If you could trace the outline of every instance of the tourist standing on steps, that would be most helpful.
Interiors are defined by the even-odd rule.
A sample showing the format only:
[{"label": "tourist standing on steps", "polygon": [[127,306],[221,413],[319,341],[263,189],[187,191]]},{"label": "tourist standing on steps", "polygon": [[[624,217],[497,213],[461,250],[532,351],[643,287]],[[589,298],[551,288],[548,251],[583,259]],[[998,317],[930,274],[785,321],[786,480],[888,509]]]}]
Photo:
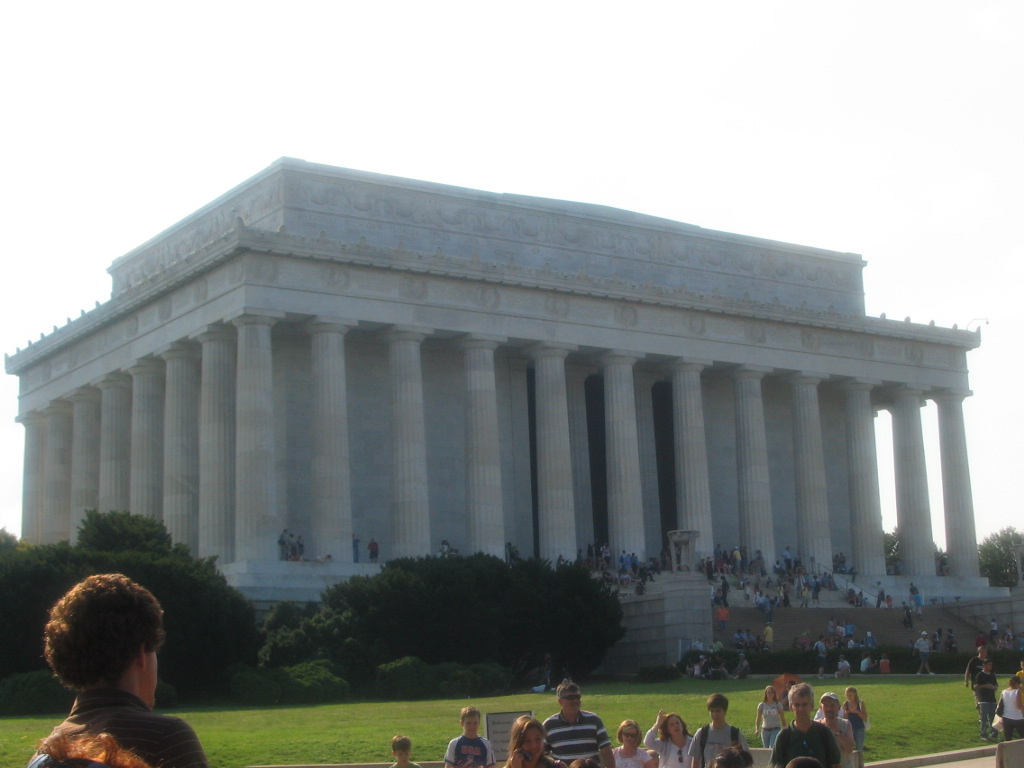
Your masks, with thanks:
[{"label": "tourist standing on steps", "polygon": [[371,539],[368,545],[368,551],[371,564],[372,563],[377,563],[379,554],[379,545],[374,538]]}]

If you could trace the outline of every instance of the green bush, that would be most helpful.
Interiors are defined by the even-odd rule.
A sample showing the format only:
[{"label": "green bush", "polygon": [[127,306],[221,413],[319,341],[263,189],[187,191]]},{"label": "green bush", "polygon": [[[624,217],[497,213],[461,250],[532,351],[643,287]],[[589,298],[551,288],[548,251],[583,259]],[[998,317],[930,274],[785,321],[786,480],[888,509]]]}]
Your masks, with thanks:
[{"label": "green bush", "polygon": [[76,695],[62,686],[49,670],[36,671],[13,674],[0,681],[0,715],[64,714],[69,711]]},{"label": "green bush", "polygon": [[343,701],[350,695],[350,685],[337,674],[337,666],[326,660],[316,660],[281,669],[279,673],[284,676],[282,691],[284,703],[333,703]]},{"label": "green bush", "polygon": [[374,688],[379,697],[391,699],[420,699],[432,697],[437,691],[435,674],[426,663],[415,657],[407,656],[400,659],[377,666]]},{"label": "green bush", "polygon": [[661,665],[659,666],[652,666],[642,667],[638,670],[637,677],[637,682],[644,683],[651,683],[667,681],[679,678],[681,674],[678,668],[672,665]]},{"label": "green bush", "polygon": [[263,672],[241,665],[236,665],[236,670],[230,678],[230,690],[232,699],[241,704],[259,706],[266,706],[278,704],[282,698],[282,686],[269,675]]}]

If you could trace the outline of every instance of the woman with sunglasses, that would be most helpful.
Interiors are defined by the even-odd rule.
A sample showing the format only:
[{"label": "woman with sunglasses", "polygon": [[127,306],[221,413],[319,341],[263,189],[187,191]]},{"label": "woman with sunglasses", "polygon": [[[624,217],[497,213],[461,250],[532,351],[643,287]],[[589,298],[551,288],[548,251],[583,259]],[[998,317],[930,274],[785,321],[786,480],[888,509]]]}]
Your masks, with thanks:
[{"label": "woman with sunglasses", "polygon": [[678,713],[659,710],[655,724],[647,733],[644,739],[644,744],[647,748],[655,751],[658,756],[658,768],[689,768],[689,758],[685,755],[692,739],[686,724]]},{"label": "woman with sunglasses", "polygon": [[658,758],[651,754],[641,746],[641,728],[635,720],[624,720],[620,725],[617,732],[617,739],[622,746],[617,747],[613,750],[616,768],[658,768]]}]

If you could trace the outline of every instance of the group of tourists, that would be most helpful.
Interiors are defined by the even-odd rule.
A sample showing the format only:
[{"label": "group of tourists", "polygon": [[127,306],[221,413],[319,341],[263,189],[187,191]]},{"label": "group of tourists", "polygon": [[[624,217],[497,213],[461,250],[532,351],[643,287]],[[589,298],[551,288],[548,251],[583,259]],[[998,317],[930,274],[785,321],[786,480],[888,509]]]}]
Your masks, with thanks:
[{"label": "group of tourists", "polygon": [[973,690],[979,721],[979,739],[999,741],[1001,730],[1005,741],[1013,740],[1016,734],[1024,739],[1024,698],[1021,693],[1024,682],[1024,660],[1020,664],[1020,670],[1008,677],[1005,689],[1001,691],[994,670],[994,662],[988,655],[987,645],[980,645],[976,656],[969,661],[964,674],[964,684]]},{"label": "group of tourists", "polygon": [[[67,592],[51,609],[43,637],[46,661],[63,684],[79,691],[70,714],[40,745],[29,768],[66,768],[83,764],[95,768],[208,768],[207,758],[195,732],[183,720],[154,713],[158,650],[164,639],[162,608],[151,592],[119,573],[90,576]],[[661,710],[645,734],[636,720],[624,720],[617,729],[615,747],[599,715],[583,709],[580,686],[568,679],[557,687],[558,711],[542,722],[529,715],[518,718],[512,727],[504,768],[624,768],[749,768],[753,761],[741,730],[727,721],[729,700],[719,692],[706,699],[709,722],[692,733],[680,713]],[[771,749],[771,768],[847,768],[853,750],[864,750],[864,736],[870,725],[867,708],[854,686],[846,688],[844,700],[829,691],[816,700],[811,685],[793,681],[781,694],[769,685],[756,709],[755,728],[764,748]],[[1000,726],[1008,740],[1024,736],[1024,704],[1021,693],[1024,663],[1001,692],[984,645],[965,670],[964,681],[975,693],[981,739],[997,739]],[[460,715],[464,733],[449,744],[444,768],[492,768],[496,762],[491,745],[479,735],[480,711],[467,706]],[[410,767],[411,740],[397,735],[391,744],[398,768]]]}]

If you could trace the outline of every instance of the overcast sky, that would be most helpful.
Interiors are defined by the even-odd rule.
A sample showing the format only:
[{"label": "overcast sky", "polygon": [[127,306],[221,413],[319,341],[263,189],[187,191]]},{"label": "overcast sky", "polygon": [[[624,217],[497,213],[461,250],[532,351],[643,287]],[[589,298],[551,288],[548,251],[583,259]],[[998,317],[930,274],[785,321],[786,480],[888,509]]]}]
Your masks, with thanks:
[{"label": "overcast sky", "polygon": [[[472,188],[605,204],[725,231],[862,254],[868,314],[981,329],[982,347],[968,356],[974,395],[965,406],[979,538],[1020,520],[1014,478],[1020,474],[1019,335],[1024,315],[1021,236],[1024,168],[1024,4],[1017,2],[642,2],[626,12],[624,3],[585,2],[294,2],[8,3],[0,13],[4,162],[4,281],[0,349],[10,353],[110,296],[109,263],[282,156]],[[17,424],[17,379],[5,375],[0,383],[0,527],[20,533],[23,428]],[[887,415],[877,419],[886,530],[895,526]],[[945,545],[937,451],[930,452],[929,476],[936,541]],[[928,444],[936,447],[934,405],[924,412]]]}]

